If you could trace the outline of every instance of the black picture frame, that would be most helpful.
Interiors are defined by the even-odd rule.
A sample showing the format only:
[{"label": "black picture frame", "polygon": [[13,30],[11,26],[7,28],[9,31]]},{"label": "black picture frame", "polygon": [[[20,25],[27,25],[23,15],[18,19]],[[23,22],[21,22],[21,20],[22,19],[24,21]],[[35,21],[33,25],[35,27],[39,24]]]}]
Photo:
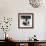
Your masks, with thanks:
[{"label": "black picture frame", "polygon": [[[18,28],[29,29],[30,28],[34,28],[34,13],[18,13]],[[30,22],[30,26],[29,24]],[[30,20],[30,21],[29,22],[29,20]],[[24,22],[25,21],[27,22]]]}]

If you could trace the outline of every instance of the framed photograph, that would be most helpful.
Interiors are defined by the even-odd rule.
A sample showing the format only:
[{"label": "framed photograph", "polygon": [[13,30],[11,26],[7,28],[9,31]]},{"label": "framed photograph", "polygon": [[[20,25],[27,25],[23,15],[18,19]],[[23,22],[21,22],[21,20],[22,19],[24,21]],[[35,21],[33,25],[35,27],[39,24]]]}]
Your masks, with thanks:
[{"label": "framed photograph", "polygon": [[33,19],[34,19],[33,15],[35,14],[31,13],[18,13],[18,28],[33,28],[33,23],[34,23]]}]

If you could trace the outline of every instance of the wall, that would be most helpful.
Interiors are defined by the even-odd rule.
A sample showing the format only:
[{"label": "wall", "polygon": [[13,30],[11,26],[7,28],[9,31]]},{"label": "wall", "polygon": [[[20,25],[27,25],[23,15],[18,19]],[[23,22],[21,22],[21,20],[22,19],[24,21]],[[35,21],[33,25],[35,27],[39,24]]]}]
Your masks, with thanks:
[{"label": "wall", "polygon": [[[10,36],[11,37],[14,39],[19,40],[26,40],[30,38],[28,37],[32,37],[35,33],[37,35],[37,39],[42,40],[44,40],[45,39],[46,41],[45,37],[45,33],[46,35],[45,30],[45,23],[44,19],[45,21],[46,10],[46,6],[44,4],[43,7],[37,8],[35,8],[31,7],[28,0],[0,0],[0,15],[1,17],[0,18],[5,16],[8,17],[12,17],[13,19],[12,25],[10,29],[11,30],[7,32]],[[34,28],[32,29],[18,29],[18,13],[34,13]],[[0,36],[1,34],[0,39],[4,39],[5,38],[1,36],[4,35],[3,31],[0,31]],[[2,35],[2,33],[3,33],[3,34]]]}]

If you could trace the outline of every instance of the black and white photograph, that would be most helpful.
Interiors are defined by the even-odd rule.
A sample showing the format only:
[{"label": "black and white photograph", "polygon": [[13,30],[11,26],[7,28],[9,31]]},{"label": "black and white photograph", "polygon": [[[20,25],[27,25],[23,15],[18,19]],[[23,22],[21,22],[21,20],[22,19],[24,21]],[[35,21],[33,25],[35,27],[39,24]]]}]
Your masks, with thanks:
[{"label": "black and white photograph", "polygon": [[33,13],[19,13],[18,16],[18,27],[21,28],[33,28]]}]

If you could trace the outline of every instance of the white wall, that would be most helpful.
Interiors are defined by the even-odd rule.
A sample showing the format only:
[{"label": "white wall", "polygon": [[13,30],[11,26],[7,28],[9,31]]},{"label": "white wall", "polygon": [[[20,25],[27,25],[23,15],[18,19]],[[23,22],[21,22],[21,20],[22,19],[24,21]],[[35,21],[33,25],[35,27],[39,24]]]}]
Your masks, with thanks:
[{"label": "white wall", "polygon": [[44,34],[44,39],[46,39],[46,16],[45,15],[45,20],[44,18],[45,24],[44,22],[45,26],[44,24],[45,28],[44,31],[45,29]]},{"label": "white wall", "polygon": [[[10,31],[8,31],[8,35],[9,33],[11,38],[12,37],[17,40],[26,40],[30,37],[31,37],[35,34],[36,34],[38,39],[40,40],[44,40],[45,39],[46,41],[45,36],[46,38],[45,33],[46,35],[45,30],[45,24],[46,24],[44,20],[45,20],[45,16],[43,15],[46,15],[46,6],[44,4],[44,6],[39,8],[35,8],[31,7],[28,0],[0,0],[0,16],[3,16],[1,17],[5,16],[8,17],[6,16],[14,18],[13,19],[12,25]],[[18,13],[34,13],[34,28],[32,29],[18,29]],[[0,36],[0,40],[1,39],[4,37]],[[2,32],[1,30],[0,33],[0,35],[3,35],[1,34]],[[3,33],[3,34],[4,34],[5,33]]]}]

